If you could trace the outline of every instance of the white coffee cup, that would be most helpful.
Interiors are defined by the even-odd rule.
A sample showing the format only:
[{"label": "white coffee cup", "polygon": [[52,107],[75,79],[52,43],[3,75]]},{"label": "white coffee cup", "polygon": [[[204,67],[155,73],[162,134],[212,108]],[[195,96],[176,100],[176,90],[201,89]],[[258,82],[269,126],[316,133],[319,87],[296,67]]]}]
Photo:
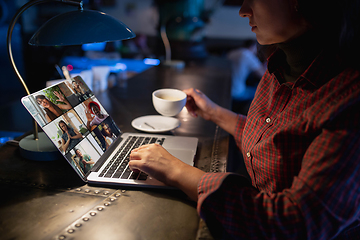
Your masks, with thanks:
[{"label": "white coffee cup", "polygon": [[164,116],[174,116],[176,115],[182,110],[186,103],[187,97],[186,93],[180,90],[176,89],[161,89],[154,91],[152,94],[152,99],[154,107],[158,113]]}]

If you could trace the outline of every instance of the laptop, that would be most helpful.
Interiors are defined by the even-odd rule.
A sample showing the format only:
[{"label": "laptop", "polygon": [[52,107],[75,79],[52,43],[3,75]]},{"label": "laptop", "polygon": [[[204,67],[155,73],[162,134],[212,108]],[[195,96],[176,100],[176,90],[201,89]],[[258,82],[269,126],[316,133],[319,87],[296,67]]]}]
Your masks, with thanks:
[{"label": "laptop", "polygon": [[144,173],[131,171],[128,165],[131,150],[145,144],[157,143],[163,146],[168,152],[189,165],[193,165],[199,139],[193,137],[189,137],[143,133],[123,133],[103,107],[94,94],[79,75],[71,79],[61,81],[44,89],[22,98],[22,103],[74,170],[84,182],[91,184],[98,184],[142,187],[169,188],[162,183]]}]

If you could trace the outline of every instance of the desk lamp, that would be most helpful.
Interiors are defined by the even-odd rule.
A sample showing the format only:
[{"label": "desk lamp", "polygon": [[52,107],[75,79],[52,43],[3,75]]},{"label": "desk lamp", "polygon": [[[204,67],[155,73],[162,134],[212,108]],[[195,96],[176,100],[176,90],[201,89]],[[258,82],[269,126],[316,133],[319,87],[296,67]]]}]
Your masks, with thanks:
[{"label": "desk lamp", "polygon": [[[32,37],[29,41],[29,45],[42,46],[56,46],[79,45],[89,43],[93,43],[115,41],[129,39],[136,36],[126,25],[114,18],[102,12],[87,10],[83,10],[83,1],[67,0],[35,0],[27,3],[18,10],[12,19],[9,26],[7,34],[7,45],[8,55],[12,66],[16,74],[28,95],[30,95],[28,88],[20,74],[13,59],[11,43],[12,35],[13,30],[18,19],[24,11],[33,6],[38,4],[50,2],[60,2],[69,5],[77,6],[79,10],[64,13],[54,17],[45,23]],[[37,124],[34,120],[33,134],[22,139],[19,144],[21,156],[33,160],[46,161],[58,159],[60,155],[59,152],[51,141],[43,132],[39,133]]]}]

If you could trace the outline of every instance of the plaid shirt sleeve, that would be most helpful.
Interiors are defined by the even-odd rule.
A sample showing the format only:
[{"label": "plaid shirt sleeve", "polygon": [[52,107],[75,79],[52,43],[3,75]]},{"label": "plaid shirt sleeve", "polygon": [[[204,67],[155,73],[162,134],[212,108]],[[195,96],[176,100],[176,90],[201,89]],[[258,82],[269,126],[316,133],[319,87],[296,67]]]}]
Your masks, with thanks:
[{"label": "plaid shirt sleeve", "polygon": [[206,173],[202,178],[199,184],[198,193],[199,191],[198,210],[201,218],[205,220],[214,238],[219,239],[306,239],[306,232],[298,206],[287,194],[274,194],[270,196],[264,192],[260,192],[249,184],[246,179],[239,175],[227,173]]},{"label": "plaid shirt sleeve", "polygon": [[237,146],[241,146],[242,139],[242,135],[244,127],[245,127],[247,117],[243,115],[239,114],[238,113],[237,119],[238,123],[237,123],[234,134],[234,138],[236,142]]},{"label": "plaid shirt sleeve", "polygon": [[[298,176],[294,176],[292,186],[278,193],[269,193],[265,191],[260,191],[251,185],[246,178],[239,175],[228,173],[206,173],[202,178],[198,187],[199,200],[198,205],[198,212],[208,225],[214,237],[222,239],[317,239],[331,239],[354,221],[359,218],[360,207],[360,173],[359,159],[360,153],[360,131],[353,132],[342,130],[333,131],[329,130],[324,131],[313,143],[309,148],[304,159],[302,168]],[[324,154],[319,153],[325,148]],[[329,151],[328,146],[332,146]]]},{"label": "plaid shirt sleeve", "polygon": [[[322,70],[315,64],[293,85],[279,85],[274,75],[267,72],[259,86],[254,100],[255,104],[250,109],[244,129],[238,128],[236,132],[239,136],[238,142],[244,155],[244,161],[251,179],[251,184],[242,176],[230,173],[205,173],[198,184],[198,212],[205,221],[215,238],[230,239],[332,239],[342,234],[350,225],[359,220],[360,214],[360,114],[360,75],[359,71],[346,70],[326,80],[331,71],[322,74],[323,78],[311,77]],[[311,79],[322,79],[316,83]],[[243,124],[239,119],[239,125]]]}]

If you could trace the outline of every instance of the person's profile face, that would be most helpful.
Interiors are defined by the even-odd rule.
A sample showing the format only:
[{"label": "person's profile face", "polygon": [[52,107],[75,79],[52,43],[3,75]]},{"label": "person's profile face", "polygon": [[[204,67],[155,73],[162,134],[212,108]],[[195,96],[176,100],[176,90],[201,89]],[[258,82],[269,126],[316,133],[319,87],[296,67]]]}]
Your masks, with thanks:
[{"label": "person's profile face", "polygon": [[256,35],[257,41],[262,45],[267,45],[286,42],[299,36],[306,32],[310,27],[308,23],[296,12],[294,1],[284,0],[244,0],[239,13],[240,17],[249,17],[249,24],[252,28],[252,30]]},{"label": "person's profile face", "polygon": [[76,88],[79,86],[77,82],[75,81],[73,82],[72,83],[73,87]]},{"label": "person's profile face", "polygon": [[93,107],[92,105],[92,110],[94,114],[98,116],[101,115],[101,112],[98,106],[94,105]]}]

